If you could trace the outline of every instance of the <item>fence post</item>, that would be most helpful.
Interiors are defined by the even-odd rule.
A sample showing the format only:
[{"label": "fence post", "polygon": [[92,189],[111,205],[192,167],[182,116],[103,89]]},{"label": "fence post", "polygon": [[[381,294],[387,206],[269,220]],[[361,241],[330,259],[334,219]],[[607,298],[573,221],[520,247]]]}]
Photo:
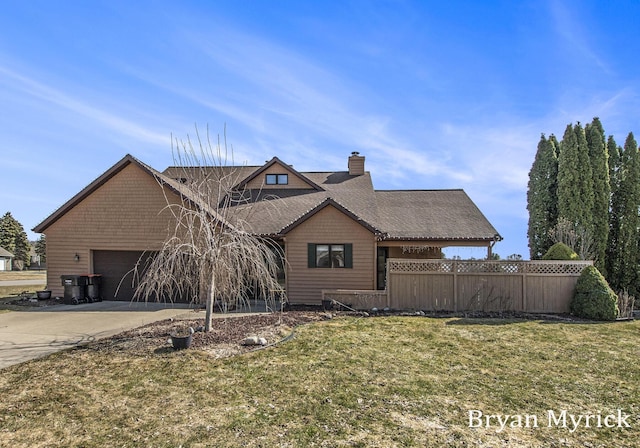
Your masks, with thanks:
[{"label": "fence post", "polygon": [[458,312],[458,293],[457,266],[457,262],[454,260],[452,264],[453,280],[453,304],[454,312]]},{"label": "fence post", "polygon": [[391,282],[392,275],[391,274],[391,263],[390,259],[387,258],[386,263],[386,287],[387,295],[386,293],[387,299],[386,298],[387,302],[386,305],[389,309],[391,306],[391,297],[392,293]]},{"label": "fence post", "polygon": [[522,293],[523,307],[523,311],[527,311],[528,309],[527,296],[527,291],[528,273],[527,264],[521,262],[520,264],[522,268]]}]

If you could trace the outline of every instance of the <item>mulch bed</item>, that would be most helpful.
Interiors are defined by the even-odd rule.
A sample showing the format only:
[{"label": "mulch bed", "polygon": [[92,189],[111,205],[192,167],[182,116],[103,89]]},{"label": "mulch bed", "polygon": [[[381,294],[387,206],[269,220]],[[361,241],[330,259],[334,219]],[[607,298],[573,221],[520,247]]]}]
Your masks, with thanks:
[{"label": "mulch bed", "polygon": [[26,297],[6,298],[0,299],[0,309],[12,309],[17,310],[22,309],[46,307],[58,305],[62,304],[62,300],[58,298],[53,297],[49,299],[43,300],[38,300],[33,294],[32,297]]},{"label": "mulch bed", "polygon": [[[235,317],[231,314],[227,317],[214,319],[212,332],[197,331],[193,334],[190,348],[206,352],[216,358],[228,357],[258,349],[263,346],[245,346],[241,344],[245,338],[253,336],[265,338],[269,345],[275,344],[290,335],[295,327],[308,323],[324,320],[331,317],[325,313],[308,311],[290,311],[282,313],[263,314]],[[126,352],[130,354],[144,356],[155,354],[170,353],[174,351],[169,336],[178,329],[192,327],[195,331],[204,328],[204,319],[178,320],[168,319],[143,326],[87,345],[83,348],[103,352]]]}]

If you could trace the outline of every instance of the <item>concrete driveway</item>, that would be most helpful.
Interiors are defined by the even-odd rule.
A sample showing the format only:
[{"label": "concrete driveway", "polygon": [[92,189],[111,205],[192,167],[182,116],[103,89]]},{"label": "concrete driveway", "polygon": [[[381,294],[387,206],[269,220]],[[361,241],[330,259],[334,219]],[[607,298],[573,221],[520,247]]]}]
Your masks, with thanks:
[{"label": "concrete driveway", "polygon": [[153,322],[169,318],[195,318],[204,317],[204,311],[196,310],[185,304],[138,303],[106,301],[97,303],[74,305],[59,305],[26,311],[13,311],[0,314],[0,369],[29,360],[41,357],[51,353],[112,335]]}]

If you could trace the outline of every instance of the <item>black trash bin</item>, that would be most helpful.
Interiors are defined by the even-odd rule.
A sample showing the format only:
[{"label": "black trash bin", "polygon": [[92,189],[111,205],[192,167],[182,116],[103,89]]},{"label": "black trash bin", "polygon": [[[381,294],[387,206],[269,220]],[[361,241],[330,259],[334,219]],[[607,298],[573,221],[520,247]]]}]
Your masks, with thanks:
[{"label": "black trash bin", "polygon": [[88,274],[87,277],[87,284],[86,295],[89,302],[95,302],[102,301],[101,290],[101,284],[102,274]]},{"label": "black trash bin", "polygon": [[64,287],[64,294],[63,303],[68,304],[77,304],[88,301],[86,294],[87,276],[79,275],[62,275],[61,280]]}]

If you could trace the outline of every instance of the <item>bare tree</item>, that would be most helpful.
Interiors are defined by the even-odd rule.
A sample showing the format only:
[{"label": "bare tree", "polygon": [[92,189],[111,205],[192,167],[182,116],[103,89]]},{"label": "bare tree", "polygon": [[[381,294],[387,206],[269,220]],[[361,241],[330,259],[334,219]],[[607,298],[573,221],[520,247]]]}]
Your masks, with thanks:
[{"label": "bare tree", "polygon": [[549,232],[551,238],[554,243],[562,242],[571,248],[583,260],[595,260],[596,255],[595,244],[591,233],[581,225],[574,223],[565,218],[560,218],[555,226]]},{"label": "bare tree", "polygon": [[225,311],[236,305],[245,305],[252,296],[263,297],[273,310],[278,289],[277,273],[282,255],[279,245],[272,241],[252,234],[249,222],[252,208],[248,205],[251,195],[234,189],[242,179],[239,167],[227,166],[228,157],[233,154],[227,148],[226,139],[212,144],[207,130],[206,140],[202,140],[196,129],[196,144],[188,137],[186,141],[174,140],[172,144],[175,166],[172,180],[159,178],[160,185],[171,183],[172,190],[178,192],[179,200],[165,193],[167,208],[172,214],[173,224],[157,255],[145,267],[138,263],[133,276],[139,279],[134,298],[140,300],[172,300],[185,297],[206,305],[205,331],[211,331],[213,310],[216,305]]}]

